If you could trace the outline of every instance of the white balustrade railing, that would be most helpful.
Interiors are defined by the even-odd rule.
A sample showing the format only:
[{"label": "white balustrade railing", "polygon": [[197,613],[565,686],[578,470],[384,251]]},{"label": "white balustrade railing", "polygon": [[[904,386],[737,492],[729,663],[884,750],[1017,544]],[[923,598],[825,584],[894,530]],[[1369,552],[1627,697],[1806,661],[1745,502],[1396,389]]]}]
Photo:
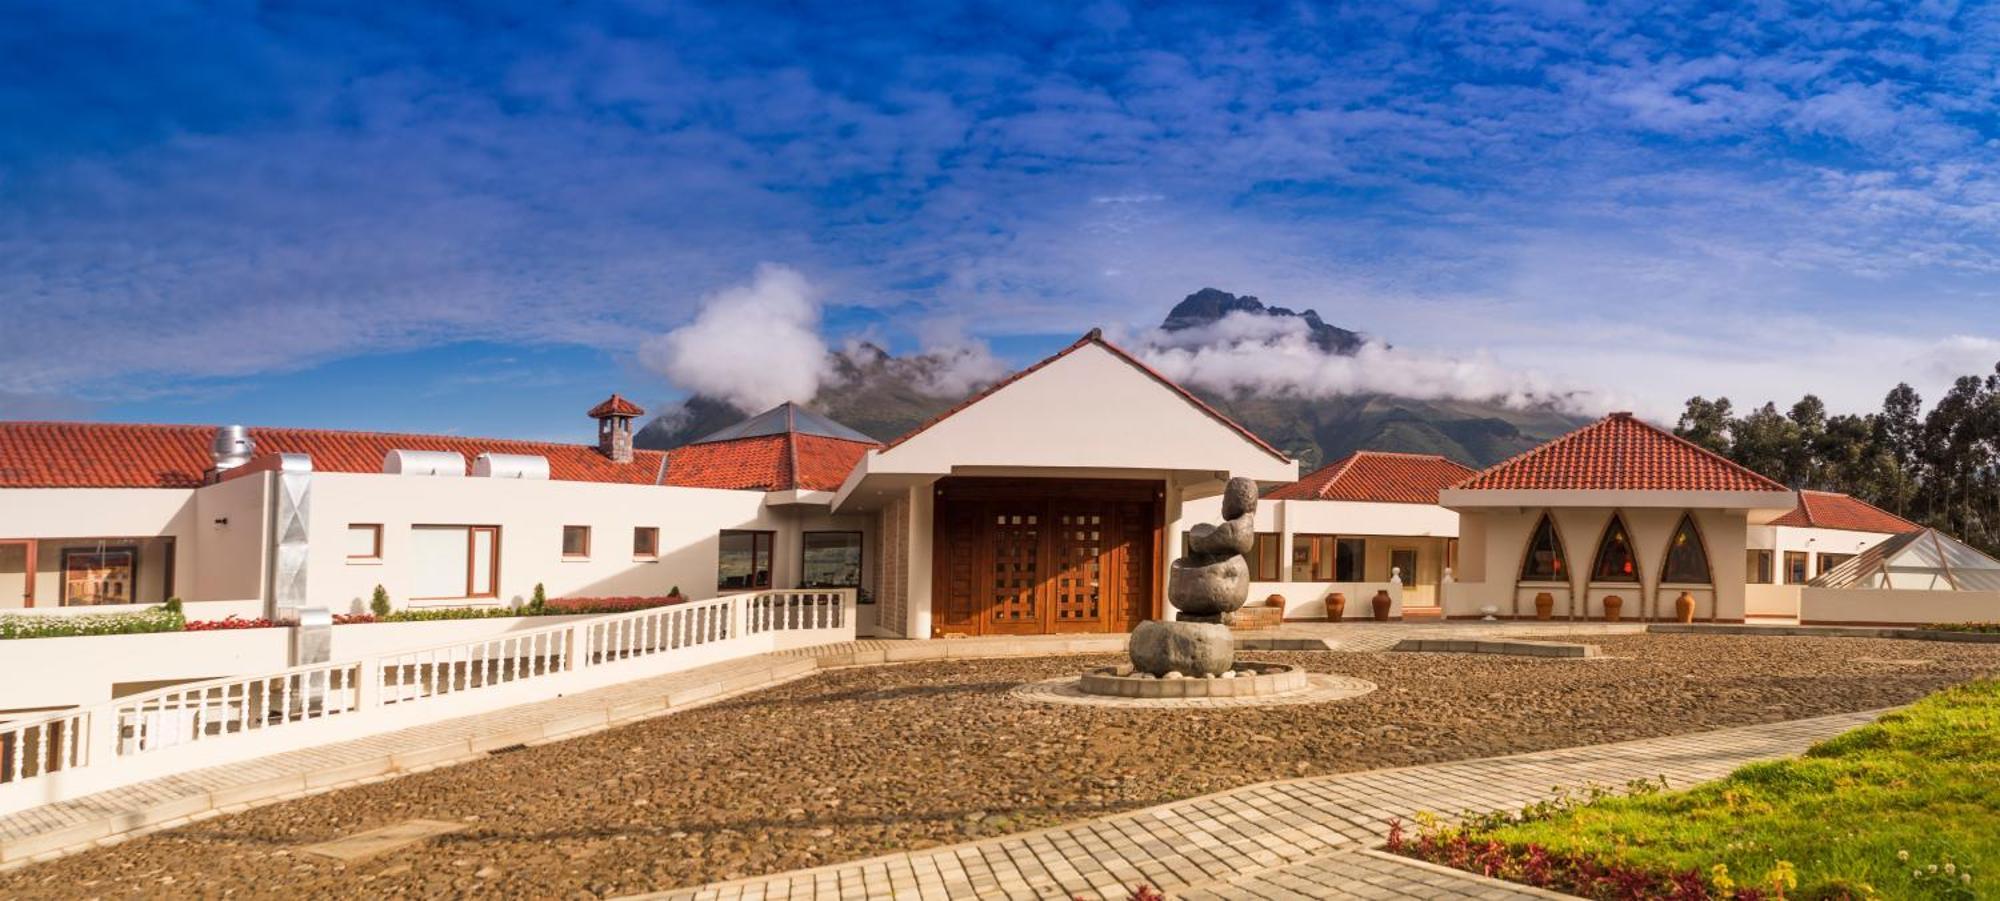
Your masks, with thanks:
[{"label": "white balustrade railing", "polygon": [[346,661],[301,666],[274,673],[209,680],[159,689],[98,705],[0,722],[0,814],[15,811],[186,769],[214,765],[361,736],[790,647],[847,640],[853,637],[854,589],[766,591],[595,617],[559,625]]}]

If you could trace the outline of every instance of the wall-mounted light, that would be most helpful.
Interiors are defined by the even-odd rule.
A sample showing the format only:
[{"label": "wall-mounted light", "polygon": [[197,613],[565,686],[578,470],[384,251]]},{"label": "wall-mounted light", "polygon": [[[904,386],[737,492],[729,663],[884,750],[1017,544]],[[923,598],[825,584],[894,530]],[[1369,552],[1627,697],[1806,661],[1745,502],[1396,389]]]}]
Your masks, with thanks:
[{"label": "wall-mounted light", "polygon": [[229,523],[229,518],[225,516],[215,518],[213,522],[214,526],[218,528],[226,528]]}]

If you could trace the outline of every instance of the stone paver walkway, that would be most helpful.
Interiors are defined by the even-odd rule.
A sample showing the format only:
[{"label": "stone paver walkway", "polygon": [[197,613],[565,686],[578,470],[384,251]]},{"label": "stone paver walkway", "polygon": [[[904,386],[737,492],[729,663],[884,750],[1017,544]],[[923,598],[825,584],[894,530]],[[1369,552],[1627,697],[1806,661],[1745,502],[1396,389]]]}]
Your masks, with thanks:
[{"label": "stone paver walkway", "polygon": [[650,895],[663,900],[907,898],[925,899],[1074,897],[1124,899],[1134,884],[1146,883],[1176,898],[1328,898],[1550,897],[1540,893],[1364,851],[1381,842],[1389,817],[1409,818],[1419,811],[1510,810],[1547,797],[1555,786],[1581,789],[1593,784],[1621,788],[1632,780],[1665,776],[1674,788],[1717,778],[1750,761],[1796,755],[1817,741],[1872,721],[1879,712],[1837,715],[1705,733],[1441,764],[1273,782],[1046,830]]}]

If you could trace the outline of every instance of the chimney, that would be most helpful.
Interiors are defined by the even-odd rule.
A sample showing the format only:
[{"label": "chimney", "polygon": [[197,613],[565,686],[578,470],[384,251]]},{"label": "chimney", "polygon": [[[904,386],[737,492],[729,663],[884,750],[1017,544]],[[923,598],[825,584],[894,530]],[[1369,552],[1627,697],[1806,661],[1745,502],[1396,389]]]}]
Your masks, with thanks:
[{"label": "chimney", "polygon": [[254,457],[255,443],[243,425],[229,425],[219,428],[211,443],[211,455],[212,465],[205,480],[212,484],[225,472],[242,466]]},{"label": "chimney", "polygon": [[644,410],[615,393],[606,400],[592,408],[587,414],[598,421],[598,451],[612,461],[621,464],[630,463],[633,458],[633,443],[632,420],[644,414]]}]

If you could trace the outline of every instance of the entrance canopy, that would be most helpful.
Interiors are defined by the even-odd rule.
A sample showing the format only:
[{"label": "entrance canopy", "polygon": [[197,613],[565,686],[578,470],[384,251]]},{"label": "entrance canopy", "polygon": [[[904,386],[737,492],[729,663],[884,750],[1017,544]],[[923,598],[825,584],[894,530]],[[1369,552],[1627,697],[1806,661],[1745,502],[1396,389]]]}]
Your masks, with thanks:
[{"label": "entrance canopy", "polygon": [[1900,589],[1954,591],[2000,591],[2000,562],[1935,529],[1924,530],[1891,537],[1811,581],[1809,588]]},{"label": "entrance canopy", "polygon": [[1005,380],[880,449],[869,452],[851,472],[834,499],[837,511],[871,509],[911,488],[946,476],[1077,477],[1125,477],[1179,475],[1179,484],[1213,484],[1216,493],[1229,476],[1243,476],[1267,483],[1289,482],[1298,478],[1297,462],[1093,332],[1066,349]]}]

